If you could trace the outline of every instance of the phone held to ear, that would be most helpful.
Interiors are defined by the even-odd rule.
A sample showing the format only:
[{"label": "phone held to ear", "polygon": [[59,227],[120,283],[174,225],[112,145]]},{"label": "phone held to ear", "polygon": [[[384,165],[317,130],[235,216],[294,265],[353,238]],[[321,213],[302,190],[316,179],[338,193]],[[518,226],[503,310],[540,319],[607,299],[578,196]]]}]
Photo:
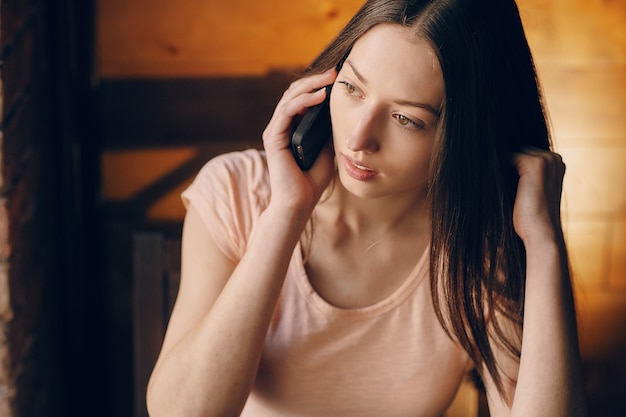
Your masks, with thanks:
[{"label": "phone held to ear", "polygon": [[[326,95],[325,100],[321,103],[308,109],[292,135],[292,151],[299,166],[303,171],[309,170],[332,135],[332,128],[329,105],[331,89],[333,84],[326,86]],[[348,50],[337,64],[336,71],[339,73],[351,50]]]},{"label": "phone held to ear", "polygon": [[326,97],[323,102],[308,109],[292,135],[292,151],[299,166],[304,171],[309,170],[325,145],[331,137],[332,131],[330,116],[329,102],[332,85],[326,86]]}]

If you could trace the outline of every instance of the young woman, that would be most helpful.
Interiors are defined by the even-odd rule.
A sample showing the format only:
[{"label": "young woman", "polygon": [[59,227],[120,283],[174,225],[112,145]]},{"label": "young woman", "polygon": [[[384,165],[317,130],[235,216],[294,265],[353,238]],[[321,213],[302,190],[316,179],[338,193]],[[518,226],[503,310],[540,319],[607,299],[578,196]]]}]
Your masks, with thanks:
[{"label": "young woman", "polygon": [[[559,210],[564,164],[550,149],[549,134],[531,57],[514,0],[372,0],[367,2],[300,80],[293,83],[283,95],[263,135],[265,152],[249,151],[224,155],[209,162],[183,196],[188,209],[183,234],[181,287],[163,345],[148,388],[148,406],[151,416],[442,416],[468,369],[475,366],[485,385],[491,416],[585,416],[574,311]],[[293,118],[325,99],[325,86],[331,84],[332,143],[306,173],[299,169],[289,147]]]}]

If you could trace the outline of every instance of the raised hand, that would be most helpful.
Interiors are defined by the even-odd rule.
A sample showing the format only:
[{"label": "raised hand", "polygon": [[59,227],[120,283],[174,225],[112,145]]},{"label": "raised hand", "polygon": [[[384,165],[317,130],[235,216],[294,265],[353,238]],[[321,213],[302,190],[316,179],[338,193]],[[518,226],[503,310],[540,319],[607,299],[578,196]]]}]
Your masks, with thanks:
[{"label": "raised hand", "polygon": [[514,155],[514,163],[519,175],[519,183],[514,206],[513,221],[516,232],[526,244],[542,239],[562,240],[562,233],[560,215],[560,209],[563,179],[565,171],[565,166],[560,155],[547,151],[533,149]]},{"label": "raised hand", "polygon": [[267,156],[272,195],[270,204],[291,210],[300,211],[311,211],[332,178],[334,165],[331,148],[324,149],[311,169],[306,172],[301,171],[296,163],[290,147],[293,120],[295,116],[303,114],[307,108],[320,103],[325,99],[326,95],[324,87],[334,82],[337,74],[334,69],[321,74],[314,75],[300,79],[292,83],[283,95],[277,106],[271,119],[263,133],[264,146]]}]

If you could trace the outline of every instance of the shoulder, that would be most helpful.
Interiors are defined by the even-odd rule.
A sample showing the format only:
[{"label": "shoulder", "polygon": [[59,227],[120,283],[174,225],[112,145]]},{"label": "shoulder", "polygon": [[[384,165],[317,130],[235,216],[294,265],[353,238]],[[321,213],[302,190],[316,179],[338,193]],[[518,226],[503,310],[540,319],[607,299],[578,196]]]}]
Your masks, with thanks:
[{"label": "shoulder", "polygon": [[238,260],[245,250],[248,238],[257,220],[269,203],[270,193],[269,176],[264,152],[256,150],[247,150],[240,152],[233,152],[220,155],[212,159],[203,166],[192,183],[181,195],[183,203],[188,209],[192,205],[205,225],[224,253],[232,260]]},{"label": "shoulder", "polygon": [[183,194],[183,199],[194,193],[200,194],[207,200],[224,199],[231,203],[241,204],[247,202],[253,205],[266,205],[269,199],[270,189],[265,152],[254,149],[249,150],[222,154],[213,158],[203,166],[191,185]]},{"label": "shoulder", "polygon": [[243,183],[250,183],[250,185],[261,185],[267,183],[267,165],[264,151],[253,149],[248,150],[226,153],[217,156],[208,161],[199,172],[196,181],[205,179],[205,177],[226,179],[231,178]]}]

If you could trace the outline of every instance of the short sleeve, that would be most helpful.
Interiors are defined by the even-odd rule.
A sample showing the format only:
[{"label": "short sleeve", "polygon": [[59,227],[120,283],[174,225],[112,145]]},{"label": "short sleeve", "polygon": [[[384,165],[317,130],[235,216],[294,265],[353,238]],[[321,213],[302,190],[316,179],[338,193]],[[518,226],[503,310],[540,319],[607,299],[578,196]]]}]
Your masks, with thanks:
[{"label": "short sleeve", "polygon": [[233,152],[218,156],[207,162],[199,172],[192,183],[180,196],[186,208],[193,205],[222,252],[233,262],[238,262],[245,252],[248,239],[261,213],[268,206],[270,193],[269,180],[264,152],[256,150],[249,150],[241,152]]}]

